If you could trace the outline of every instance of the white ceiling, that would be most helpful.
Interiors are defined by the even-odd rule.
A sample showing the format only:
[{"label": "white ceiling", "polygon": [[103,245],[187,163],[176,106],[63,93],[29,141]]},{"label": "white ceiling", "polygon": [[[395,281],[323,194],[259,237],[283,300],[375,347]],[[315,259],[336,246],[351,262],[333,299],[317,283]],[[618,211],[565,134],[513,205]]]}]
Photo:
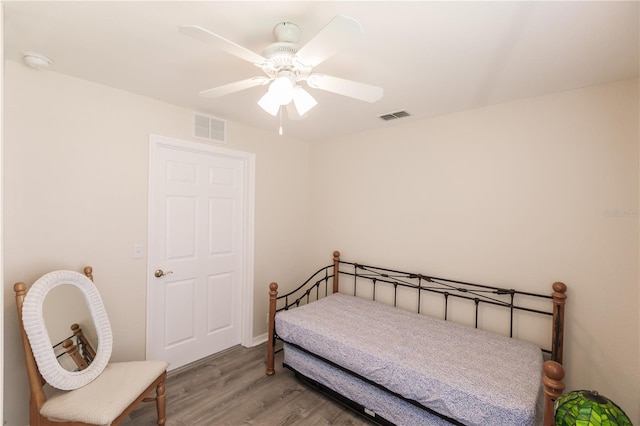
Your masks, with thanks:
[{"label": "white ceiling", "polygon": [[[78,1],[58,2],[4,1],[4,52],[7,60],[21,61],[23,51],[39,52],[54,60],[51,70],[153,98],[223,118],[276,132],[279,120],[267,114],[255,104],[267,88],[263,85],[216,99],[200,99],[198,91],[263,74],[251,64],[177,32],[180,24],[197,24],[258,53],[274,40],[271,30],[280,21],[294,22],[302,28],[299,44],[304,44],[338,13],[356,18],[366,33],[360,41],[320,64],[314,71],[383,87],[384,98],[371,104],[315,89],[308,89],[320,103],[301,121],[284,120],[285,133],[296,138],[317,140],[506,101],[589,86],[639,76],[639,2],[535,2],[319,1],[246,2],[242,1],[175,1],[171,2],[133,1]],[[385,123],[378,116],[402,109],[413,116]]]}]

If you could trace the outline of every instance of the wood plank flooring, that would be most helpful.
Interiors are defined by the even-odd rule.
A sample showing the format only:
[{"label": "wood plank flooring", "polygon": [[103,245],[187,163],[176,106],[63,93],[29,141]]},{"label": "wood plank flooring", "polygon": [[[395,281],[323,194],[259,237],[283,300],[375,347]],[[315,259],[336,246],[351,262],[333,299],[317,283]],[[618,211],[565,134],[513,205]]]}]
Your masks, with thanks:
[{"label": "wood plank flooring", "polygon": [[[299,382],[290,370],[282,368],[282,351],[276,355],[276,374],[270,377],[265,375],[266,363],[266,343],[252,348],[236,347],[169,373],[166,385],[167,405],[167,426],[182,425],[198,426],[239,425],[263,425],[267,426],[294,425],[371,425],[369,421]],[[134,411],[122,425],[156,425],[155,403],[144,403]]]}]

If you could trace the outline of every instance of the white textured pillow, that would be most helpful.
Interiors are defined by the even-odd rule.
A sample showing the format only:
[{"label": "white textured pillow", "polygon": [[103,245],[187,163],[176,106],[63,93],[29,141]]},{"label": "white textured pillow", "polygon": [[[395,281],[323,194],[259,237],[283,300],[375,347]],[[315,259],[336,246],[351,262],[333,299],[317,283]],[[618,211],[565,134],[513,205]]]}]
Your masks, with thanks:
[{"label": "white textured pillow", "polygon": [[[23,304],[22,318],[25,330],[41,375],[53,387],[64,390],[72,390],[86,385],[100,375],[109,361],[112,349],[112,334],[110,324],[100,296],[93,282],[85,276],[75,271],[59,270],[44,275],[33,284],[25,297]],[[95,358],[86,370],[72,372],[63,369],[55,355],[46,326],[43,315],[43,303],[49,291],[60,285],[73,285],[81,291],[88,305],[98,335],[98,345]]]}]

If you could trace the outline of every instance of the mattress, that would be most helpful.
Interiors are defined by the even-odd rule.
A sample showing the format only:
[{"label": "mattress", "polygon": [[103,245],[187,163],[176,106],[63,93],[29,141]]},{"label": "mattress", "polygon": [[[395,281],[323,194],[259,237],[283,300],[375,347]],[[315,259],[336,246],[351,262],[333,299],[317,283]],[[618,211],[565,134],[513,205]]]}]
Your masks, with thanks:
[{"label": "mattress", "polygon": [[285,357],[284,362],[286,366],[303,375],[362,405],[370,415],[376,415],[396,425],[450,426],[449,422],[386,392],[373,385],[353,377],[349,374],[318,359],[292,346],[285,344]]},{"label": "mattress", "polygon": [[[396,393],[467,425],[507,424],[530,425],[536,424],[537,408],[541,393],[542,352],[537,346],[496,334],[402,310],[377,302],[337,293],[320,300],[276,315],[276,330],[279,337],[346,368]],[[291,364],[291,346],[285,349],[285,363]],[[344,395],[368,408],[367,404],[348,395]],[[301,358],[295,352],[292,358]]]}]

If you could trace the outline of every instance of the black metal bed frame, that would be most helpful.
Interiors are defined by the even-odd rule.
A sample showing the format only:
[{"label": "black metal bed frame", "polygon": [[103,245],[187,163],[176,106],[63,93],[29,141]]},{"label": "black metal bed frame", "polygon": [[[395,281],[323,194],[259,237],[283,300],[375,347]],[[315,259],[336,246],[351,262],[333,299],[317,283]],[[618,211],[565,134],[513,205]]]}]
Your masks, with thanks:
[{"label": "black metal bed frame", "polygon": [[[86,361],[87,365],[91,364],[93,360],[93,356],[89,352],[83,340],[79,338],[76,334],[72,334],[72,335],[52,346],[55,354],[57,348],[61,347],[66,340],[71,340],[77,348],[83,359]],[[59,353],[56,355],[56,359],[59,359],[65,355],[69,354],[64,350],[58,350]]]},{"label": "black metal bed frame", "polygon": [[[553,335],[551,348],[540,348],[551,360],[562,364],[563,304],[559,306],[553,296],[499,287],[441,278],[339,260],[339,252],[334,254],[334,263],[321,268],[298,287],[288,293],[275,297],[275,313],[310,303],[338,291],[339,276],[352,278],[353,295],[358,296],[358,284],[364,280],[370,287],[371,299],[376,300],[376,289],[378,284],[392,286],[393,290],[393,306],[397,307],[399,289],[410,289],[418,292],[416,313],[422,313],[422,294],[439,295],[443,300],[443,311],[442,319],[447,320],[449,315],[450,299],[462,299],[474,302],[474,328],[479,328],[479,308],[481,304],[488,304],[509,310],[509,337],[513,337],[514,329],[514,312],[521,311],[552,317],[552,331]],[[304,375],[284,363],[283,366],[293,371],[303,381],[361,415],[378,424],[386,425],[393,424],[357,403]],[[268,343],[275,347],[277,339],[291,345],[318,359],[403,400],[413,405],[417,406],[454,424],[460,423],[414,401],[404,397],[335,363],[294,344],[285,341],[277,335],[274,321],[272,341]],[[543,310],[527,306],[523,299],[554,300],[553,309]],[[347,266],[352,269],[348,272],[338,266]],[[557,282],[564,287],[561,291],[564,298],[565,285]],[[333,288],[330,292],[330,280],[333,281]],[[275,353],[284,350],[280,348]]]},{"label": "black metal bed frame", "polygon": [[[376,300],[376,285],[380,283],[393,285],[393,306],[397,307],[398,288],[408,288],[423,292],[427,292],[441,295],[444,300],[444,312],[443,319],[448,321],[449,303],[449,298],[467,299],[475,303],[475,328],[479,328],[478,321],[479,308],[481,303],[485,303],[510,309],[509,337],[513,337],[514,311],[526,311],[547,316],[553,316],[553,311],[545,311],[516,304],[516,296],[523,296],[549,300],[553,299],[552,295],[541,294],[441,278],[348,262],[340,260],[338,264],[353,266],[353,272],[339,269],[339,274],[353,277],[353,295],[358,296],[358,278],[370,281],[373,287],[372,300]],[[329,295],[329,282],[335,274],[329,272],[335,265],[327,265],[319,270],[297,288],[276,298],[278,303],[284,301],[284,305],[276,308],[276,312],[299,306]],[[417,313],[422,313],[421,307],[422,293],[417,298]],[[540,348],[544,352],[550,354],[557,352],[547,348]],[[550,358],[557,361],[557,355]],[[498,296],[506,296],[499,300]],[[312,282],[309,288],[304,288]]]}]

